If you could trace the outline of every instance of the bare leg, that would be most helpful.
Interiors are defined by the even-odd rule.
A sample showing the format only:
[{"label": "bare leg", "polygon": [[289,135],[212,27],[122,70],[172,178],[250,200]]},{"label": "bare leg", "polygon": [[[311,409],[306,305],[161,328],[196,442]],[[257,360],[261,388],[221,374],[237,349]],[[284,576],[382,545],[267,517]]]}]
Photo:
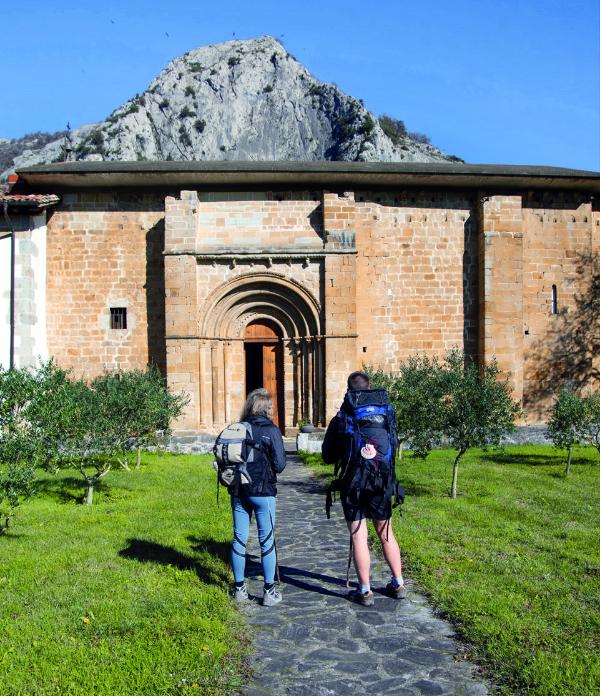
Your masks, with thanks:
[{"label": "bare leg", "polygon": [[402,577],[402,568],[400,550],[396,539],[394,535],[391,520],[373,520],[375,529],[381,541],[384,557],[392,573],[393,577]]},{"label": "bare leg", "polygon": [[354,562],[360,584],[367,585],[370,583],[370,554],[368,546],[368,538],[367,519],[347,522],[349,530],[352,535]]}]

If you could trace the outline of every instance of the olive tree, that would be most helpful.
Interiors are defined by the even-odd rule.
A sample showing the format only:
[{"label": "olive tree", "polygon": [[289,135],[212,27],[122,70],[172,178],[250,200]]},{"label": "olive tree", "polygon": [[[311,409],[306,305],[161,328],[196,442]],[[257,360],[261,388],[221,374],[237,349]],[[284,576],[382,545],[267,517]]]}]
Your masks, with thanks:
[{"label": "olive tree", "polygon": [[61,399],[55,410],[55,420],[49,419],[50,426],[53,430],[53,441],[54,449],[52,458],[48,460],[49,465],[55,468],[73,468],[79,472],[86,486],[85,504],[92,504],[94,492],[97,485],[111,470],[118,446],[114,436],[114,426],[107,418],[101,402],[101,396],[82,380],[67,380],[60,393]]},{"label": "olive tree", "polygon": [[587,397],[586,402],[588,414],[587,421],[587,426],[585,436],[585,441],[596,448],[600,455],[600,394],[593,394]]},{"label": "olive tree", "polygon": [[457,347],[447,354],[443,367],[443,396],[440,403],[440,420],[442,433],[457,452],[454,462],[450,495],[453,499],[457,496],[457,487],[459,462],[469,449],[475,447],[498,446],[503,436],[515,429],[515,420],[521,413],[520,405],[513,400],[511,388],[507,381],[501,379],[501,373],[495,360],[482,365],[477,365]]},{"label": "olive tree", "polygon": [[163,377],[155,366],[150,366],[145,370],[135,370],[124,372],[106,373],[93,381],[91,386],[98,396],[100,410],[99,415],[104,422],[104,427],[111,432],[115,445],[118,462],[129,471],[129,452],[137,449],[137,458],[136,467],[140,466],[141,450],[145,447],[158,444],[160,439],[168,436],[171,422],[180,415],[188,401],[187,397],[169,392]]},{"label": "olive tree", "polygon": [[387,388],[396,416],[396,427],[400,444],[406,443],[416,455],[423,458],[427,457],[439,437],[442,425],[440,403],[443,393],[443,375],[441,367],[436,358],[417,355],[410,356],[408,360],[400,365],[399,371],[395,374],[389,374],[379,370],[370,370],[369,374],[372,386]]},{"label": "olive tree", "polygon": [[567,461],[565,469],[565,477],[570,473],[573,446],[585,442],[591,423],[591,414],[590,403],[571,388],[565,387],[560,392],[553,406],[550,418],[548,422],[548,433],[556,448],[567,450]]},{"label": "olive tree", "polygon": [[27,369],[0,370],[0,535],[9,528],[14,511],[23,499],[31,496],[34,491],[35,468],[32,455],[32,434],[27,412],[35,395],[36,384],[32,374]]}]

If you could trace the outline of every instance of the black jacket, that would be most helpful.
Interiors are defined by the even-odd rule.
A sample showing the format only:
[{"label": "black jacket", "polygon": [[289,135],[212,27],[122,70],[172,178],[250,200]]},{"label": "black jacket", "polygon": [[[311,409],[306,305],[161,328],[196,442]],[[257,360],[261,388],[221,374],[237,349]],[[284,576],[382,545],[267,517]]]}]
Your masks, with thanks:
[{"label": "black jacket", "polygon": [[323,461],[327,464],[335,464],[342,460],[345,454],[346,447],[344,440],[345,423],[339,412],[330,422],[327,429],[322,445],[322,455]]},{"label": "black jacket", "polygon": [[277,473],[281,473],[286,467],[286,458],[283,440],[280,431],[271,420],[263,416],[251,416],[245,420],[252,426],[253,440],[261,446],[254,450],[254,461],[248,463],[247,467],[249,475],[252,479],[252,484],[243,487],[243,496],[276,496]]}]

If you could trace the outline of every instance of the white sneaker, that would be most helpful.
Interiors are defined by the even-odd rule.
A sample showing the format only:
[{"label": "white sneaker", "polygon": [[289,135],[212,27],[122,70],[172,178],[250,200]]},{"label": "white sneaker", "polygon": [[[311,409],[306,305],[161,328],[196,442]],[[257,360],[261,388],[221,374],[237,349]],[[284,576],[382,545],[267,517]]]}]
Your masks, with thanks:
[{"label": "white sneaker", "polygon": [[245,584],[240,587],[234,587],[234,591],[233,596],[235,601],[241,603],[249,601],[247,586]]},{"label": "white sneaker", "polygon": [[263,594],[263,606],[274,606],[282,601],[282,595],[274,587],[269,590],[264,589]]}]

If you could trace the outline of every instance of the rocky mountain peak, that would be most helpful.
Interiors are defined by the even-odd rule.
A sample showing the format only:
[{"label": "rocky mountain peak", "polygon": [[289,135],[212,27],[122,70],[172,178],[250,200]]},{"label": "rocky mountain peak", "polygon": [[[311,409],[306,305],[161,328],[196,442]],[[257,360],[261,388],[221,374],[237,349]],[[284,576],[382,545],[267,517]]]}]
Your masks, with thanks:
[{"label": "rocky mountain peak", "polygon": [[[151,83],[147,89],[118,108],[104,122],[78,128],[70,134],[75,159],[110,160],[334,160],[359,161],[435,161],[453,159],[423,140],[418,141],[401,128],[385,132],[380,121],[357,99],[342,92],[337,86],[319,81],[272,36],[264,36],[251,40],[234,40],[195,49],[171,61]],[[49,142],[38,149],[28,149],[17,156],[9,169],[64,159],[64,138]]]}]

